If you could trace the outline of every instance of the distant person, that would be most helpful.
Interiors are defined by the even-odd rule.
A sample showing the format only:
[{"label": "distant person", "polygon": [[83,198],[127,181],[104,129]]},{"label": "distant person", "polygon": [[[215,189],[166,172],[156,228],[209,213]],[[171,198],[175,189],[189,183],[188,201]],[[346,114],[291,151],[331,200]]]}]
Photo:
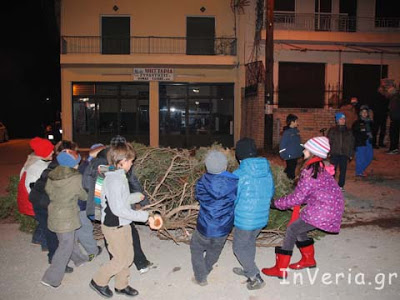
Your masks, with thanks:
[{"label": "distant person", "polygon": [[339,107],[340,111],[341,111],[345,114],[347,127],[350,128],[352,128],[353,123],[358,119],[358,115],[359,109],[358,110],[359,104],[359,102],[357,97],[351,97],[350,100],[350,102],[346,104]]},{"label": "distant person", "polygon": [[88,261],[88,257],[82,253],[76,239],[76,230],[81,227],[79,215],[78,199],[87,200],[87,194],[82,185],[82,177],[77,169],[81,158],[76,151],[67,149],[60,152],[57,156],[58,166],[48,174],[48,178],[45,189],[50,199],[50,203],[48,207],[48,228],[57,234],[59,245],[52,259],[50,267],[46,271],[42,278],[42,284],[56,289],[61,283],[63,279],[65,271],[69,261],[72,260],[77,267]]},{"label": "distant person", "polygon": [[[272,203],[272,207],[275,207],[280,210],[286,210],[296,206],[305,205],[300,214],[299,218],[288,226],[283,242],[282,247],[275,247],[276,263],[273,267],[267,268],[263,268],[262,271],[265,275],[280,278],[287,278],[288,274],[287,269],[288,267],[296,270],[316,267],[317,264],[314,255],[314,240],[307,235],[308,232],[317,228],[324,231],[334,233],[338,233],[340,229],[344,207],[344,200],[343,195],[337,183],[333,177],[334,170],[325,159],[330,150],[329,140],[325,137],[314,137],[305,143],[304,156],[305,160],[298,183],[293,193],[276,200]],[[295,263],[290,264],[291,257],[295,243],[301,252],[301,260]]]},{"label": "distant person", "polygon": [[329,140],[330,146],[330,159],[331,163],[335,166],[335,170],[339,169],[339,179],[338,184],[342,191],[344,190],[347,168],[348,161],[351,160],[354,154],[354,139],[353,134],[351,130],[347,128],[346,123],[346,118],[343,112],[337,112],[335,115],[336,126],[332,127],[328,130],[327,136]]},{"label": "distant person", "polygon": [[400,95],[398,90],[395,85],[394,81],[390,79],[383,79],[382,84],[385,90],[385,94],[389,101],[389,108],[390,126],[389,130],[390,140],[390,145],[389,149],[388,154],[398,154],[399,152],[400,123]]},{"label": "distant person", "polygon": [[190,245],[192,266],[194,274],[194,282],[200,286],[204,286],[208,284],[207,277],[214,265],[218,260],[227,238],[233,227],[234,213],[234,204],[236,199],[238,178],[226,170],[228,163],[227,157],[222,152],[215,150],[210,150],[205,157],[205,163],[207,171],[197,182],[195,196],[201,206],[198,215],[196,230],[193,233]]},{"label": "distant person", "polygon": [[293,114],[289,114],[286,119],[286,125],[283,130],[282,138],[280,142],[279,153],[282,159],[286,160],[286,165],[285,172],[288,178],[292,180],[295,179],[295,173],[298,159],[302,156],[303,147],[302,147],[300,134],[298,128],[298,117]]},{"label": "distant person", "polygon": [[[386,132],[386,126],[389,108],[389,99],[385,95],[384,88],[380,86],[377,91],[374,100],[372,104],[374,126],[373,127],[373,134],[372,145],[374,149],[385,148],[386,146],[384,143]],[[378,135],[379,132],[379,137]]]},{"label": "distant person", "polygon": [[235,151],[236,157],[239,162],[239,168],[232,173],[239,177],[237,196],[235,204],[234,230],[233,233],[233,251],[241,266],[232,269],[235,274],[247,277],[247,289],[252,290],[260,289],[266,285],[260,275],[260,271],[255,263],[256,245],[256,239],[261,231],[268,223],[270,202],[274,194],[274,183],[269,161],[263,157],[257,157],[257,150],[254,140],[249,138],[242,138],[237,142]]},{"label": "distant person", "polygon": [[108,249],[112,257],[111,260],[101,266],[99,270],[95,273],[89,285],[94,290],[103,297],[110,298],[113,294],[108,285],[113,276],[115,280],[114,289],[116,293],[130,296],[134,296],[138,295],[138,291],[129,285],[130,270],[129,268],[133,261],[132,233],[130,224],[132,221],[141,222],[146,222],[149,218],[149,212],[141,210],[133,210],[130,205],[141,201],[141,198],[135,199],[129,189],[129,185],[125,174],[131,169],[135,156],[135,152],[131,144],[127,143],[119,143],[115,146],[111,146],[107,154],[109,165],[115,167],[110,169],[105,174],[101,195],[101,206],[102,210],[101,217],[101,228],[108,245]]},{"label": "distant person", "polygon": [[44,222],[40,211],[38,211],[38,216],[35,215],[34,208],[29,199],[29,195],[32,187],[40,177],[42,173],[48,166],[51,162],[54,150],[54,145],[49,140],[38,137],[31,139],[29,143],[33,151],[28,157],[23,167],[20,172],[20,180],[18,186],[17,199],[18,209],[21,214],[32,216],[37,220],[38,224],[33,233],[32,240],[33,244],[41,245],[43,251],[47,251],[48,249],[45,233],[46,224]]},{"label": "distant person", "polygon": [[369,108],[366,104],[360,107],[359,119],[353,124],[352,129],[355,140],[355,148],[356,176],[361,177],[366,177],[367,175],[365,171],[372,161],[373,157],[372,139],[373,135],[372,134],[373,122],[369,115]]}]

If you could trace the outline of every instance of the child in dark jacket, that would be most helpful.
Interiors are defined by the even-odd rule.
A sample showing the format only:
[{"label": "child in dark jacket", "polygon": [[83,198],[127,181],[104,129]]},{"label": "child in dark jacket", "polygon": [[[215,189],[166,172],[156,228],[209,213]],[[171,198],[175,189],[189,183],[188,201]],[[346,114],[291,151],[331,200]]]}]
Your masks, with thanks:
[{"label": "child in dark jacket", "polygon": [[366,177],[365,171],[372,161],[373,157],[373,153],[372,140],[373,136],[372,132],[373,126],[373,122],[369,115],[369,107],[365,105],[360,106],[359,119],[352,125],[353,134],[355,138],[356,156],[356,176],[362,177]]},{"label": "child in dark jacket", "polygon": [[286,124],[287,124],[284,128],[283,135],[280,144],[280,148],[279,152],[282,159],[286,160],[286,167],[285,172],[289,179],[295,179],[295,172],[297,164],[298,159],[302,156],[303,147],[301,144],[301,140],[298,128],[298,117],[293,114],[289,114],[286,119]]},{"label": "child in dark jacket", "polygon": [[339,168],[340,173],[338,183],[343,192],[344,188],[348,161],[351,160],[354,153],[354,139],[353,134],[351,130],[347,128],[346,123],[346,118],[343,112],[337,112],[335,115],[335,120],[337,125],[329,129],[327,136],[328,137],[331,149],[330,152],[330,159],[331,163],[335,166],[335,169]]},{"label": "child in dark jacket", "polygon": [[217,261],[224,246],[226,239],[230,232],[233,226],[234,212],[234,204],[236,197],[238,178],[234,175],[226,171],[228,162],[226,157],[221,151],[211,150],[206,155],[205,162],[207,173],[200,178],[196,185],[196,198],[199,202],[200,206],[197,223],[197,227],[192,236],[190,247],[191,251],[191,258],[194,275],[194,282],[202,286],[207,285],[207,276],[211,271],[213,266]]},{"label": "child in dark jacket", "polygon": [[[274,206],[281,210],[289,209],[299,205],[306,204],[305,208],[301,211],[299,218],[288,226],[282,247],[275,247],[276,259],[276,265],[270,268],[265,268],[261,271],[266,275],[281,278],[287,278],[287,267],[294,269],[312,268],[316,266],[316,262],[314,258],[314,241],[307,236],[307,232],[317,228],[327,232],[338,233],[340,229],[341,222],[344,209],[344,199],[341,191],[333,176],[334,172],[334,167],[323,161],[327,156],[330,150],[329,141],[326,137],[316,137],[307,141],[304,145],[304,157],[306,160],[301,172],[300,178],[294,192],[291,194],[274,201]],[[289,265],[295,242],[303,256],[299,262]]]},{"label": "child in dark jacket", "polygon": [[236,157],[240,163],[239,167],[233,174],[239,177],[237,196],[235,204],[235,209],[233,243],[233,251],[242,267],[236,267],[232,269],[234,273],[248,278],[247,285],[247,289],[253,290],[262,288],[265,284],[259,273],[260,272],[255,262],[256,246],[256,239],[263,228],[267,225],[269,217],[270,202],[274,194],[274,182],[268,159],[261,157],[257,157],[257,150],[254,140],[249,138],[243,138],[237,142],[235,151]]}]

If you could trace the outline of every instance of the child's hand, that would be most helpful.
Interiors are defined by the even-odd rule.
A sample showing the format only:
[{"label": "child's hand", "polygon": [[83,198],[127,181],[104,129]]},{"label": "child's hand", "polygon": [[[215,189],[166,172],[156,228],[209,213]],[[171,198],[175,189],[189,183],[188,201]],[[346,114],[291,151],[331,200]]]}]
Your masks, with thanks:
[{"label": "child's hand", "polygon": [[149,217],[148,221],[149,223],[150,228],[154,230],[160,230],[163,225],[163,221],[160,215],[159,214],[155,214],[155,215]]},{"label": "child's hand", "polygon": [[144,201],[145,196],[142,193],[138,192],[134,192],[136,193],[132,193],[131,196],[130,200],[130,204],[135,204],[141,202],[143,199]]}]

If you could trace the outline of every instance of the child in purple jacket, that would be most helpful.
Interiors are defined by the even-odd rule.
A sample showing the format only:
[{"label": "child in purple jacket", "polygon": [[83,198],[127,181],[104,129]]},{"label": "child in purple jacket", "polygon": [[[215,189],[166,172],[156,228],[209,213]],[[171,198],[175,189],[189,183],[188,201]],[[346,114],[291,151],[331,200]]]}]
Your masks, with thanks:
[{"label": "child in purple jacket", "polygon": [[[312,268],[316,266],[316,262],[314,258],[314,241],[307,236],[307,232],[317,228],[326,232],[339,233],[344,207],[344,199],[341,191],[333,176],[334,167],[323,161],[327,156],[330,150],[329,140],[325,137],[314,137],[306,142],[303,153],[306,160],[301,172],[300,178],[297,187],[293,193],[279,199],[274,202],[274,206],[278,209],[283,210],[289,209],[295,206],[305,204],[305,208],[301,212],[299,218],[288,226],[282,247],[275,247],[276,259],[276,265],[270,268],[265,268],[261,271],[266,275],[281,278],[287,278],[287,267],[294,269]],[[295,242],[303,256],[299,262],[289,265]]]}]

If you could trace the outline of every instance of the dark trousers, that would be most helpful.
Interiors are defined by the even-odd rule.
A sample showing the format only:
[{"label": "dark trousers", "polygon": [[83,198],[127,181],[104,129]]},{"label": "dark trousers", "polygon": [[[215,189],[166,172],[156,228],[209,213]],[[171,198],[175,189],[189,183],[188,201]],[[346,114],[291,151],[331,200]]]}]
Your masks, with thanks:
[{"label": "dark trousers", "polygon": [[206,280],[208,275],[211,271],[213,266],[218,260],[224,246],[227,236],[220,237],[210,238],[204,236],[196,230],[193,234],[190,245],[192,266],[195,278],[198,282],[202,282]]},{"label": "dark trousers", "polygon": [[315,227],[305,222],[300,218],[299,218],[288,227],[286,231],[285,237],[283,242],[282,249],[288,251],[292,251],[294,247],[296,241],[305,241],[309,239],[307,232],[308,232],[315,229]]},{"label": "dark trousers", "polygon": [[331,163],[335,166],[335,174],[337,170],[339,167],[339,179],[338,184],[340,187],[344,187],[345,183],[348,160],[348,157],[345,155],[332,155],[330,161],[331,159]]},{"label": "dark trousers", "polygon": [[288,178],[293,180],[294,178],[295,180],[295,172],[297,164],[298,158],[294,159],[292,159],[286,160],[286,166],[285,170],[284,170],[287,175]]},{"label": "dark trousers", "polygon": [[40,206],[36,205],[32,205],[35,213],[35,217],[38,222],[38,226],[43,233],[44,237],[45,238],[48,250],[48,257],[50,263],[51,261],[53,256],[58,247],[58,239],[56,233],[53,232],[48,229],[47,220],[48,222],[48,211],[44,208]]},{"label": "dark trousers", "polygon": [[[383,146],[384,144],[384,140],[386,132],[386,124],[387,116],[383,118],[378,118],[374,119],[373,130],[372,129],[373,136],[373,140],[372,142],[373,146],[380,145],[378,146]],[[378,136],[378,131],[379,133],[379,139]]]},{"label": "dark trousers", "polygon": [[[131,225],[132,238],[134,254],[134,257],[133,262],[138,270],[147,267],[148,263],[148,261],[141,247],[140,239],[139,234],[135,226],[134,222],[131,222],[130,227]],[[108,251],[108,246],[107,240],[105,238],[105,246]],[[112,259],[112,255],[109,251],[107,252],[109,252],[110,259]]]},{"label": "dark trousers", "polygon": [[400,120],[391,120],[390,125],[389,131],[390,139],[390,146],[389,151],[397,149],[399,149],[399,144],[400,126]]}]

